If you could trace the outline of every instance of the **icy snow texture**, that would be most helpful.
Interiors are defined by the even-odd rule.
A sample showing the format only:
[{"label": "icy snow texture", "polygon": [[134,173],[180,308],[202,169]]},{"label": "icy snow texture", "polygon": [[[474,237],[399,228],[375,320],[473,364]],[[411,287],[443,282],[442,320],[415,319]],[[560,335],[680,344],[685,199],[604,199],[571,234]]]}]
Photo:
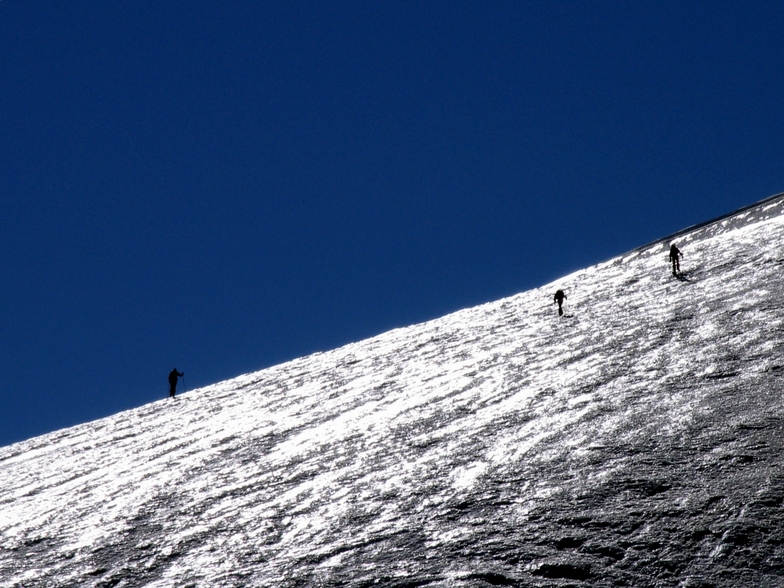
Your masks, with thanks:
[{"label": "icy snow texture", "polygon": [[[75,586],[590,586],[784,586],[783,446],[781,273],[784,266],[782,198],[774,198],[727,218],[677,234],[685,276],[680,280],[669,274],[666,239],[573,274],[544,287],[237,378],[107,418],[0,448],[0,585],[12,587]],[[564,317],[558,318],[551,296],[560,287],[568,294]]]}]

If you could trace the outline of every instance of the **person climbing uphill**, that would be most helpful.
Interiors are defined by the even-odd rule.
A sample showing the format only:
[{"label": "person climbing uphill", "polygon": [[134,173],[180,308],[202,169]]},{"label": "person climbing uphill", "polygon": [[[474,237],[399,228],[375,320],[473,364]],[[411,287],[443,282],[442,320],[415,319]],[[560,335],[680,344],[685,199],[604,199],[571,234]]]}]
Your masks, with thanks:
[{"label": "person climbing uphill", "polygon": [[672,263],[672,272],[674,276],[677,276],[680,272],[679,258],[684,256],[683,255],[675,243],[672,243],[670,247],[669,258]]},{"label": "person climbing uphill", "polygon": [[558,289],[554,295],[554,305],[557,301],[558,307],[558,312],[559,316],[563,316],[563,311],[562,306],[564,301],[567,297],[562,289]]},{"label": "person climbing uphill", "polygon": [[183,377],[185,373],[178,372],[175,367],[169,374],[168,379],[170,386],[169,397],[175,397],[177,382],[178,384],[178,377]]}]

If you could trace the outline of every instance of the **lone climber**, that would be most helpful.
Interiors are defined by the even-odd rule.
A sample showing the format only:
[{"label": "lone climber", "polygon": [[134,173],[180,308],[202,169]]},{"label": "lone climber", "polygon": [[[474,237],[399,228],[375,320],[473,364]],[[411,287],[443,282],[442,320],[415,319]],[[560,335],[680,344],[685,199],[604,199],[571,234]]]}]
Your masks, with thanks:
[{"label": "lone climber", "polygon": [[170,397],[175,397],[176,388],[178,381],[178,377],[183,377],[185,373],[178,372],[175,367],[168,375],[168,381],[170,385],[170,389],[169,394]]},{"label": "lone climber", "polygon": [[562,306],[564,301],[567,297],[563,291],[564,290],[558,289],[554,295],[554,303],[558,303],[558,313],[561,317],[563,314]]},{"label": "lone climber", "polygon": [[674,242],[670,247],[669,258],[672,263],[672,271],[673,275],[677,276],[680,271],[679,258],[684,256],[683,255]]}]

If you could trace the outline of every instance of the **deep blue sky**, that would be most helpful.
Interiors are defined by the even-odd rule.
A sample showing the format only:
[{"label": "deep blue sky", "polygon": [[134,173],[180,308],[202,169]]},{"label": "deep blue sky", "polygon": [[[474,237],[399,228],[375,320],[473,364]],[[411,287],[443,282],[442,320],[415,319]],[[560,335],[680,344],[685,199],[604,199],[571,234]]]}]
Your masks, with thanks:
[{"label": "deep blue sky", "polygon": [[552,2],[273,2],[177,0],[141,2],[1,0],[0,5],[0,268],[3,272],[0,305],[0,445],[106,415],[167,396],[166,373],[176,365],[189,389],[523,291],[680,229],[784,190],[784,5],[780,2]]}]

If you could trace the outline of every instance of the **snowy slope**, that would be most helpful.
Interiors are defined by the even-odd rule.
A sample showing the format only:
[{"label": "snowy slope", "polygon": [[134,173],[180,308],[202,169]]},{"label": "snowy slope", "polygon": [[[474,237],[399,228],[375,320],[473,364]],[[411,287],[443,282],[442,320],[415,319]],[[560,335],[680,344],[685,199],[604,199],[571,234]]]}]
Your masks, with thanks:
[{"label": "snowy slope", "polygon": [[[0,585],[17,587],[82,586],[784,586],[784,404],[781,399],[784,343],[780,294],[784,264],[784,201],[780,197],[676,236],[683,253],[684,280],[672,278],[666,265],[667,242],[657,242],[535,290],[254,373],[96,421],[0,449]],[[566,316],[559,319],[551,301],[558,286],[567,292]]]}]

